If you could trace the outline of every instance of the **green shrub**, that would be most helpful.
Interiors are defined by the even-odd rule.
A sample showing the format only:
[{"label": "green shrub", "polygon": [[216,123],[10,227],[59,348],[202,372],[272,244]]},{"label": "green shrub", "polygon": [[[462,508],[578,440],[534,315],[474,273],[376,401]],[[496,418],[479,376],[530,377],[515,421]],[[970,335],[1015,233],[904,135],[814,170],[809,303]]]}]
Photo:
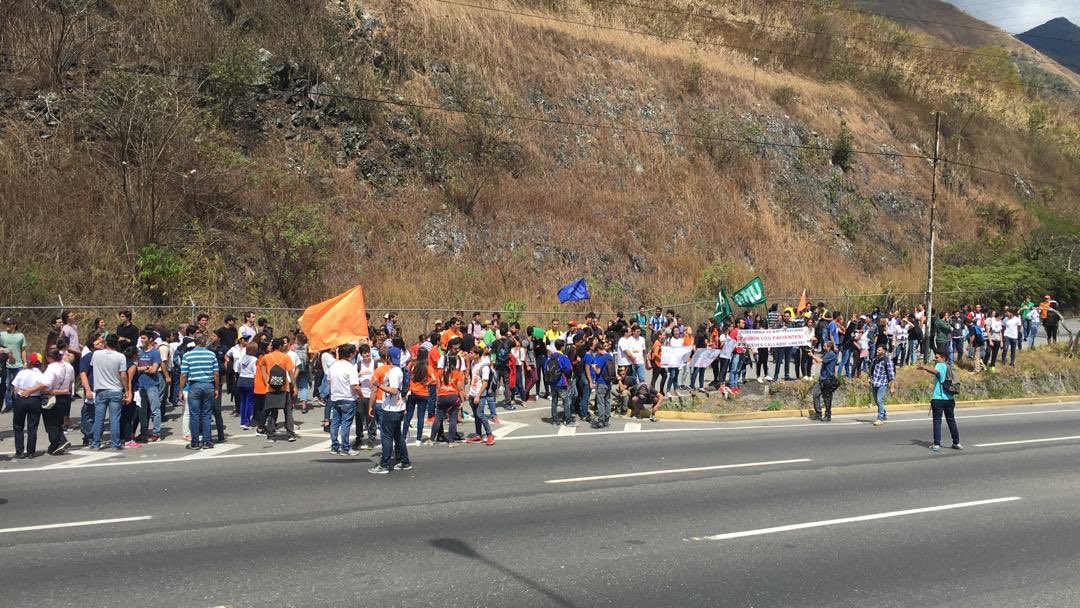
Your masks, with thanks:
[{"label": "green shrub", "polygon": [[165,305],[175,289],[179,288],[184,272],[183,265],[178,257],[163,247],[154,243],[149,243],[138,252],[135,262],[136,275],[140,286],[150,299],[153,304],[157,306]]},{"label": "green shrub", "polygon": [[842,120],[839,134],[836,139],[833,146],[831,160],[833,165],[840,167],[845,172],[849,171],[854,165],[854,158],[853,137],[845,122]]}]

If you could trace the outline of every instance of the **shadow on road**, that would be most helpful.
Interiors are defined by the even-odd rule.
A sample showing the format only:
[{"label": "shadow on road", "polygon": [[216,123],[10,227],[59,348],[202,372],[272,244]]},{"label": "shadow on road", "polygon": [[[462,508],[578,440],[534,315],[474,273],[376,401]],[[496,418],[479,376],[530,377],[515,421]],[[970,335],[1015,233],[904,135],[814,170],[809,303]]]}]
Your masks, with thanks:
[{"label": "shadow on road", "polygon": [[530,579],[523,575],[519,574],[500,564],[494,562],[478,553],[467,543],[458,539],[448,538],[433,539],[430,544],[439,549],[464,557],[476,560],[517,580],[524,585],[541,593],[556,605],[573,608],[575,605],[568,599]]}]

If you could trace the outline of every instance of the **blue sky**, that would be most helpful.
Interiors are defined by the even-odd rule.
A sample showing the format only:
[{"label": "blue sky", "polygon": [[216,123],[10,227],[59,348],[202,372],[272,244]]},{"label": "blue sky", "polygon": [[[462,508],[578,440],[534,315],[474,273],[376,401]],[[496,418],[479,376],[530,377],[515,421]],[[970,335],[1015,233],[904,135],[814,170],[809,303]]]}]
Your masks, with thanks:
[{"label": "blue sky", "polygon": [[1055,17],[1065,17],[1080,26],[1080,0],[946,0],[982,20],[1002,28],[1011,33],[1022,33]]}]

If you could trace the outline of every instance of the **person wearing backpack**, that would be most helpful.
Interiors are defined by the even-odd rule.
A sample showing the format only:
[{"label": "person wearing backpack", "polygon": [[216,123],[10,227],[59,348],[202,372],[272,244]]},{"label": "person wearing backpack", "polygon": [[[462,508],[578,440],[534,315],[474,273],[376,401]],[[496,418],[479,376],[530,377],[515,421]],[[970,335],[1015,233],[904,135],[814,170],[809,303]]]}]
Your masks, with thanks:
[{"label": "person wearing backpack", "polygon": [[599,340],[593,359],[590,380],[591,387],[596,397],[596,404],[597,418],[592,424],[592,428],[597,429],[608,428],[610,424],[611,409],[610,405],[611,387],[619,381],[618,366],[615,359],[609,351],[609,345],[607,341]]},{"label": "person wearing backpack", "polygon": [[[563,424],[570,425],[573,421],[573,412],[571,403],[565,398],[568,385],[568,379],[572,373],[573,369],[569,358],[563,351],[567,349],[567,344],[560,339],[554,342],[555,351],[548,355],[544,371],[545,382],[551,391],[551,425]],[[561,421],[558,414],[558,408],[561,401],[563,406],[563,415]]]},{"label": "person wearing backpack", "polygon": [[986,336],[984,331],[974,319],[967,320],[968,337],[975,373],[985,370],[985,364],[983,360],[985,352]]},{"label": "person wearing backpack", "polygon": [[293,375],[294,369],[292,360],[284,350],[286,342],[283,338],[274,338],[270,344],[270,351],[258,359],[256,366],[256,377],[254,390],[256,403],[257,423],[257,432],[264,434],[268,443],[275,442],[277,410],[285,410],[285,420],[288,442],[295,442],[298,437],[294,431],[293,415],[289,403],[290,396],[295,398],[296,390]]},{"label": "person wearing backpack", "polygon": [[934,387],[930,405],[933,417],[933,444],[929,447],[935,453],[940,451],[941,445],[941,420],[944,415],[952,438],[952,449],[963,450],[960,440],[954,413],[955,407],[955,396],[957,389],[953,374],[952,366],[948,363],[948,353],[943,351],[936,351],[935,356],[936,366],[932,369],[920,364],[917,369],[926,372],[934,377]]},{"label": "person wearing backpack", "polygon": [[494,397],[499,387],[503,388],[504,394],[504,410],[515,410],[512,400],[512,391],[510,387],[511,359],[512,351],[515,345],[515,341],[509,334],[509,326],[506,322],[499,327],[501,336],[491,344],[492,358],[495,374],[492,391]]},{"label": "person wearing backpack", "polygon": [[472,352],[466,354],[471,368],[468,398],[474,417],[475,433],[467,438],[467,443],[476,443],[483,442],[490,446],[495,440],[492,430],[491,423],[485,409],[486,401],[494,401],[494,395],[490,388],[490,383],[493,373],[490,355],[492,350],[481,342],[473,346]]}]

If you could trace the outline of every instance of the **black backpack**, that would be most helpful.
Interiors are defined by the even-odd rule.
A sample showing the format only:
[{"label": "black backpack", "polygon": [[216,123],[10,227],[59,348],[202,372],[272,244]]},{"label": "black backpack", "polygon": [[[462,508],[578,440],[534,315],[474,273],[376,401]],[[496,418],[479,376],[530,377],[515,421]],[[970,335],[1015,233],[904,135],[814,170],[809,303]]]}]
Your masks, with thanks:
[{"label": "black backpack", "polygon": [[610,386],[618,381],[618,367],[614,358],[609,355],[606,358],[603,370],[603,377]]},{"label": "black backpack", "polygon": [[286,370],[279,365],[275,365],[269,370],[269,374],[267,382],[269,391],[273,393],[280,393],[284,392],[288,377]]},{"label": "black backpack", "polygon": [[509,369],[510,361],[510,355],[511,349],[510,340],[503,338],[497,342],[494,361],[495,365],[498,369]]},{"label": "black backpack", "polygon": [[554,386],[558,384],[563,377],[563,373],[560,362],[560,357],[558,353],[554,353],[549,356],[545,364],[544,371],[544,379],[546,384],[550,386]]}]

